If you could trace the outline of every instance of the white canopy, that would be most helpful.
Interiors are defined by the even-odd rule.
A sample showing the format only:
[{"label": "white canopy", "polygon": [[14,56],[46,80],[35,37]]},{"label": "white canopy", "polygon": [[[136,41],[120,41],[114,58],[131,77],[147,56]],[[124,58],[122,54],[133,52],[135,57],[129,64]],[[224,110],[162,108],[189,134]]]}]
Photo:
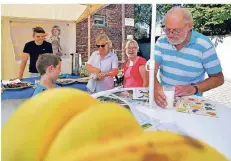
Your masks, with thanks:
[{"label": "white canopy", "polygon": [[92,14],[96,12],[100,9],[104,7],[104,5],[102,4],[3,4],[1,5],[2,13],[2,17],[26,19],[33,19],[61,21],[64,21],[79,22],[87,18],[87,16]]},{"label": "white canopy", "polygon": [[[68,53],[74,53],[76,50],[76,23],[80,22],[88,18],[88,16],[93,14],[104,7],[106,5],[100,4],[1,4],[1,14],[2,22],[1,20],[2,38],[2,70],[3,68],[1,75],[3,79],[9,79],[17,77],[20,68],[19,63],[15,61],[15,54],[14,47],[12,43],[10,27],[10,23],[16,20],[23,21],[44,22],[50,22],[54,21],[54,23],[67,22],[69,26],[69,31],[67,35],[65,35],[68,42],[68,49],[65,51]],[[67,72],[67,73],[71,72],[71,59],[66,59],[62,61],[62,72]],[[30,76],[27,70],[25,70],[24,75],[26,77]],[[28,63],[26,68],[28,70]]]}]

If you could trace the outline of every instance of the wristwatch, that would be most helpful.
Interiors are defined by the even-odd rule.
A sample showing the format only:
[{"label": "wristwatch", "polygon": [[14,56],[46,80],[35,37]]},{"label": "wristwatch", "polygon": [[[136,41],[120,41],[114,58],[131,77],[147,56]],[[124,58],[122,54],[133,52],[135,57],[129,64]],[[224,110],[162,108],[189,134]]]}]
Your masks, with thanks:
[{"label": "wristwatch", "polygon": [[199,92],[197,85],[192,83],[191,86],[192,84],[195,89],[195,91],[194,95],[198,94],[198,90]]}]

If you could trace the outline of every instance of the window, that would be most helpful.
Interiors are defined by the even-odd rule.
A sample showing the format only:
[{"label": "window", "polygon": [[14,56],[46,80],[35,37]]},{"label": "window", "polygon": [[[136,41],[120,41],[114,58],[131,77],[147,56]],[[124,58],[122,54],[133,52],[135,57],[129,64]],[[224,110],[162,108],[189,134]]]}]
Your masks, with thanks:
[{"label": "window", "polygon": [[95,15],[94,18],[94,25],[97,26],[106,26],[106,21],[105,18],[106,20],[105,16],[99,15]]}]

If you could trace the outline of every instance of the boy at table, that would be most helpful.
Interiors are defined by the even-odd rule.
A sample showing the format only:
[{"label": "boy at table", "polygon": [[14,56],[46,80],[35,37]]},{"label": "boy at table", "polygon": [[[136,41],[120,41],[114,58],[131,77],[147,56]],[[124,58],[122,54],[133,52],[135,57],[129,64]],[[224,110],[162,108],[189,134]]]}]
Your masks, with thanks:
[{"label": "boy at table", "polygon": [[50,89],[60,87],[54,83],[58,78],[59,75],[61,71],[61,60],[57,55],[51,54],[42,54],[44,55],[40,55],[36,63],[36,67],[41,76],[40,82],[37,85],[33,94],[33,96],[38,94],[39,93],[48,89]]}]

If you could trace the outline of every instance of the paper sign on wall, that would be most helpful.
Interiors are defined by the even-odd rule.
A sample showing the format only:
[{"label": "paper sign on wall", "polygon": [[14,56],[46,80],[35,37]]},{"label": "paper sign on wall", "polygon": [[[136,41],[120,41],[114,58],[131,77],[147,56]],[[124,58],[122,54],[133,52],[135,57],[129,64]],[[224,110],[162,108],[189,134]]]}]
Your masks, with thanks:
[{"label": "paper sign on wall", "polygon": [[125,26],[134,26],[134,19],[132,18],[125,18]]}]

